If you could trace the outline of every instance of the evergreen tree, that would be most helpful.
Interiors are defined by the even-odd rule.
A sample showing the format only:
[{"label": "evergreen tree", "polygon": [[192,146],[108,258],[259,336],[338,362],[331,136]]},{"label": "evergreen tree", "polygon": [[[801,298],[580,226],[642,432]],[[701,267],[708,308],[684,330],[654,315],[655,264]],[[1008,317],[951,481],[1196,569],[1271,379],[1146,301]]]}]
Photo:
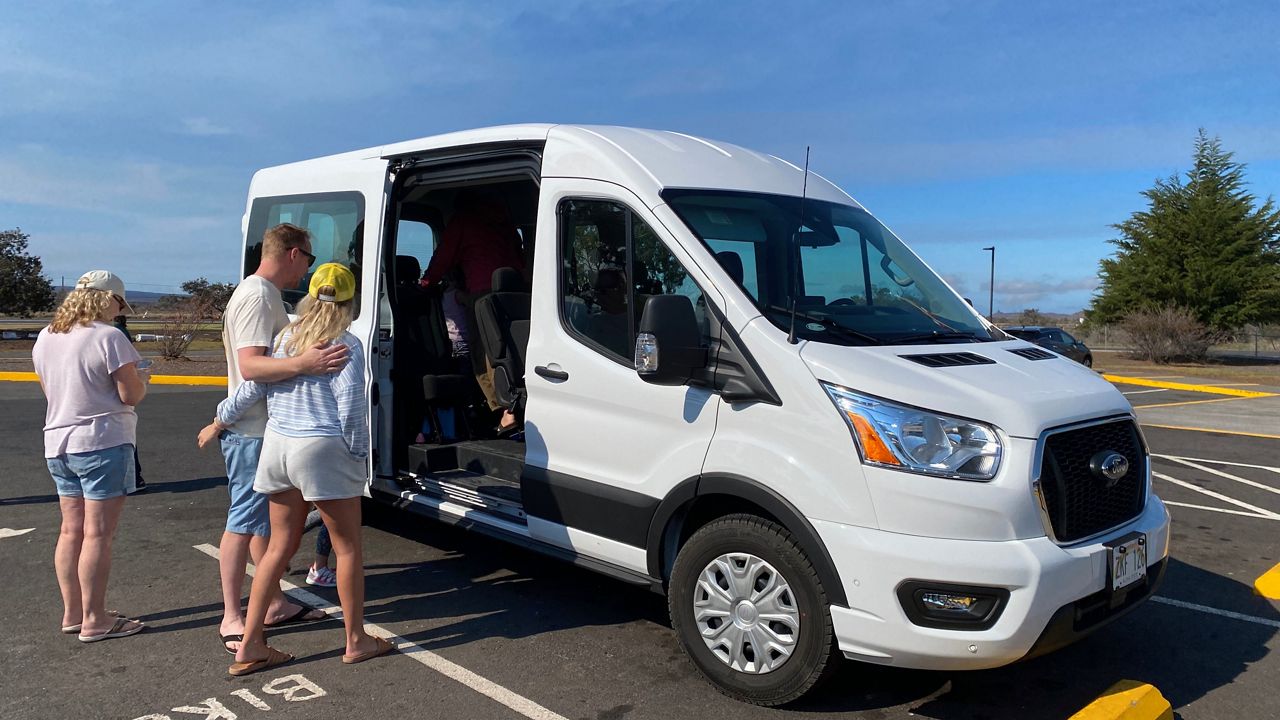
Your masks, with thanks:
[{"label": "evergreen tree", "polygon": [[34,313],[53,309],[57,297],[50,281],[43,276],[43,268],[40,258],[27,254],[27,245],[29,236],[18,228],[0,231],[0,313],[16,314],[22,317],[29,317]]},{"label": "evergreen tree", "polygon": [[1254,197],[1245,191],[1244,164],[1232,162],[1233,153],[1224,151],[1217,137],[1210,138],[1202,128],[1195,143],[1194,165],[1183,180],[1175,176],[1159,181],[1143,194],[1148,200],[1148,207],[1115,226],[1122,236],[1111,241],[1118,249],[1114,257],[1100,261],[1100,287],[1088,314],[1090,320],[1110,324],[1138,310],[1185,307],[1202,323],[1219,330],[1235,329],[1247,324],[1280,320],[1280,214],[1271,198],[1256,208]]}]

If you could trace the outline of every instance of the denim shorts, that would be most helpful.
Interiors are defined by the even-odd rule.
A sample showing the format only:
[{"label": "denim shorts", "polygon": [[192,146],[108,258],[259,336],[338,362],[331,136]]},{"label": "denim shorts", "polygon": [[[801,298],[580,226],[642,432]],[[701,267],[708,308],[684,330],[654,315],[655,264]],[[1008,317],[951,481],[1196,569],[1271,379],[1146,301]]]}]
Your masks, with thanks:
[{"label": "denim shorts", "polygon": [[270,536],[269,506],[267,496],[255,491],[253,485],[262,450],[263,438],[246,436],[225,430],[219,437],[227,471],[230,503],[225,531],[245,535]]},{"label": "denim shorts", "polygon": [[123,444],[114,447],[82,453],[69,453],[53,458],[46,458],[47,466],[55,484],[58,495],[64,497],[78,497],[98,501],[123,496],[134,490],[136,481],[135,466],[135,448],[133,444]]}]

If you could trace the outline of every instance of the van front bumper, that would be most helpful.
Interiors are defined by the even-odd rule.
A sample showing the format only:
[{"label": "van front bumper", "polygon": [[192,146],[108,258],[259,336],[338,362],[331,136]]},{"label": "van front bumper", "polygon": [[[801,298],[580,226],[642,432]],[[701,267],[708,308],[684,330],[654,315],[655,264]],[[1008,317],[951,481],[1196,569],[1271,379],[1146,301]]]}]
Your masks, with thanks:
[{"label": "van front bumper", "polygon": [[[999,542],[953,540],[906,535],[817,520],[812,521],[835,564],[850,607],[829,607],[840,649],[849,658],[899,667],[939,670],[981,669],[1001,666],[1062,647],[1117,618],[1150,596],[1163,576],[1168,548],[1169,516],[1162,502],[1152,494],[1142,515],[1126,525],[1088,543],[1061,547],[1045,537]],[[1008,596],[994,622],[984,629],[956,629],[921,626],[909,618],[896,589],[910,581],[1008,590]],[[1147,546],[1147,578],[1115,593],[1109,589],[1109,549],[1105,543],[1136,533],[1145,534]]]}]

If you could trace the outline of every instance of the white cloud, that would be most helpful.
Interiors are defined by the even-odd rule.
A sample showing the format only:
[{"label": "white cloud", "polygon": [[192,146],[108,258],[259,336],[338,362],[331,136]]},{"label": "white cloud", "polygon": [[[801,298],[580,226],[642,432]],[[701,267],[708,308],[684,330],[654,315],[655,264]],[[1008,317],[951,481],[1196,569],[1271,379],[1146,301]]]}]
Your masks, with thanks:
[{"label": "white cloud", "polygon": [[[1083,277],[1066,280],[1044,276],[1037,280],[996,281],[996,295],[1003,301],[1018,304],[1032,303],[1055,296],[1085,291],[1091,292],[1099,286],[1099,279],[1095,276]],[[982,283],[984,291],[989,288],[989,282]]]}]

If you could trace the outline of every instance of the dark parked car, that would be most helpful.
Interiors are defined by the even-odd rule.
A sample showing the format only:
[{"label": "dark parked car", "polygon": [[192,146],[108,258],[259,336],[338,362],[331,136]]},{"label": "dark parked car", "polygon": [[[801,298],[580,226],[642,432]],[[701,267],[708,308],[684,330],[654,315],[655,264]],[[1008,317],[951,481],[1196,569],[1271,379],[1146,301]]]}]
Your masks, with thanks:
[{"label": "dark parked car", "polygon": [[1006,333],[1041,346],[1077,361],[1088,367],[1092,367],[1092,354],[1087,346],[1062,329],[1055,327],[1024,326],[1002,328]]}]

